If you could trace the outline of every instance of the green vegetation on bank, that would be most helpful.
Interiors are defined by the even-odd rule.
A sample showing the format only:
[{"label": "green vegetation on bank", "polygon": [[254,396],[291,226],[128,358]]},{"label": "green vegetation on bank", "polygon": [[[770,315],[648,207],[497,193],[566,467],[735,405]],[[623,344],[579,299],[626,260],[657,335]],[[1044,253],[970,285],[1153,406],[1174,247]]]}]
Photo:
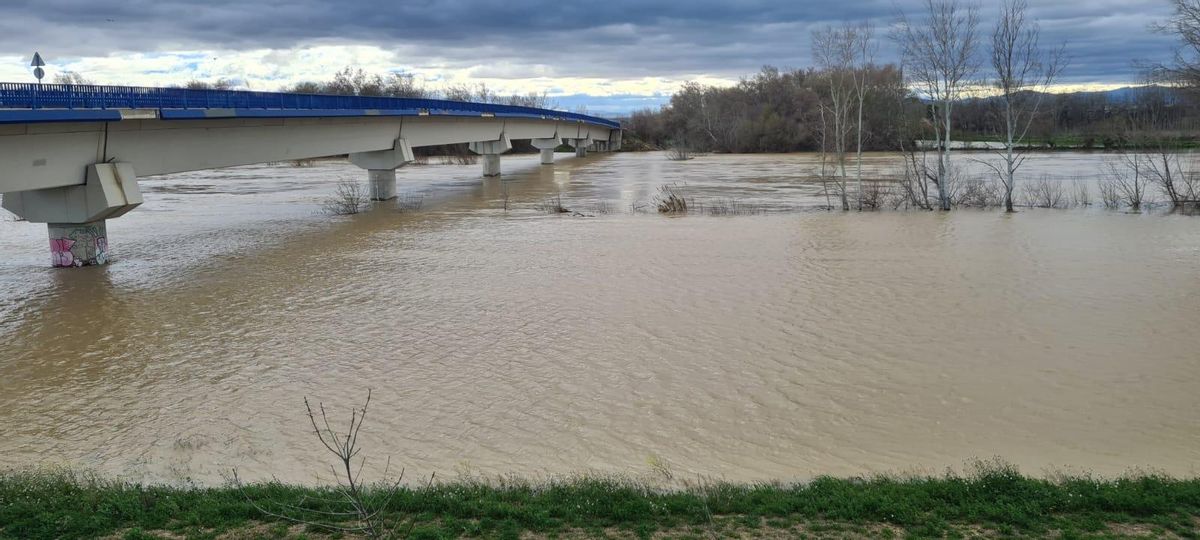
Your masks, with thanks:
[{"label": "green vegetation on bank", "polygon": [[[1022,476],[1013,466],[988,462],[971,474],[921,478],[820,479],[797,485],[692,484],[689,489],[659,490],[631,480],[580,478],[536,484],[514,481],[446,483],[397,491],[384,511],[402,519],[403,530],[411,538],[626,537],[918,537],[1164,537],[1197,538],[1200,532],[1200,479],[1175,479],[1153,474],[1110,480],[1080,477],[1045,480]],[[215,488],[148,486],[118,482],[62,471],[0,473],[0,538],[221,538],[326,537],[329,532],[310,526],[298,526],[264,514],[247,499],[285,509],[289,505],[330,512],[345,511],[335,489],[266,484]]]}]

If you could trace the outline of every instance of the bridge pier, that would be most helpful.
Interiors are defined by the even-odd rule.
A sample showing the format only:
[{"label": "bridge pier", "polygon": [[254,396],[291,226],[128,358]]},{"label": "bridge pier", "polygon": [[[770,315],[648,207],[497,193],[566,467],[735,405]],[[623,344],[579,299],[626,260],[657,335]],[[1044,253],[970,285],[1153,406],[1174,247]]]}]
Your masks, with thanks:
[{"label": "bridge pier", "polygon": [[47,223],[51,252],[52,267],[73,267],[99,265],[105,264],[109,258],[106,220],[101,219],[93,222],[83,223]]},{"label": "bridge pier", "polygon": [[501,169],[500,154],[484,154],[481,159],[482,163],[482,177],[496,177],[501,176]]},{"label": "bridge pier", "polygon": [[485,141],[471,142],[468,146],[471,152],[482,156],[482,177],[496,177],[501,175],[500,155],[511,149],[511,141],[502,133],[500,139],[491,141]]},{"label": "bridge pier", "polygon": [[399,138],[394,141],[391,149],[368,152],[353,153],[349,155],[350,161],[359,167],[368,170],[369,197],[373,201],[386,201],[397,197],[397,186],[395,170],[414,160],[414,155],[408,142],[404,138]]},{"label": "bridge pier", "polygon": [[393,199],[397,197],[397,190],[396,169],[368,169],[369,196],[372,201],[385,201]]},{"label": "bridge pier", "polygon": [[130,163],[97,163],[87,167],[86,178],[84,184],[44,189],[6,193],[3,200],[3,208],[33,223],[46,223],[51,251],[51,262],[53,267],[73,267],[105,264],[110,260],[106,227],[106,220],[121,216],[141,204],[142,200],[135,173]]},{"label": "bridge pier", "polygon": [[568,144],[575,148],[576,153],[576,157],[581,158],[586,157],[588,148],[592,143],[591,138],[584,138],[582,139],[567,139]]},{"label": "bridge pier", "polygon": [[531,145],[540,150],[541,165],[552,165],[554,161],[554,151],[561,143],[561,139],[557,138],[546,138],[542,139],[531,139]]}]

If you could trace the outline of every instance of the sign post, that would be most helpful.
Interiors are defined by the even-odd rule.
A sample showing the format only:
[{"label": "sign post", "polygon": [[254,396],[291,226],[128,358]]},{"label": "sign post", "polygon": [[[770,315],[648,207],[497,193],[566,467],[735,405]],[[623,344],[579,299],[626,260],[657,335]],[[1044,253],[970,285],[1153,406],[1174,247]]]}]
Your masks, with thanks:
[{"label": "sign post", "polygon": [[[39,52],[35,52],[30,66],[34,67],[33,73],[38,82],[38,89],[40,89],[45,73],[43,67],[45,64]],[[35,88],[33,104],[33,108],[37,109],[38,103],[38,94]]]}]

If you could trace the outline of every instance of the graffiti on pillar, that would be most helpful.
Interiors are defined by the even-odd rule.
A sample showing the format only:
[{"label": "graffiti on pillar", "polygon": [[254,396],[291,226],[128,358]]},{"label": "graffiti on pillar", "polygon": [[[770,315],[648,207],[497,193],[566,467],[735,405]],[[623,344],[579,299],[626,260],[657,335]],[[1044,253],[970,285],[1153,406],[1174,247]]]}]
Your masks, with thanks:
[{"label": "graffiti on pillar", "polygon": [[56,267],[67,267],[74,266],[74,257],[71,248],[75,242],[69,238],[52,238],[50,241],[51,246],[52,264]]},{"label": "graffiti on pillar", "polygon": [[108,248],[105,227],[92,224],[52,226],[52,236],[50,240],[53,267],[67,267],[106,264],[108,255]]},{"label": "graffiti on pillar", "polygon": [[107,237],[102,235],[95,238],[96,254],[96,264],[104,264],[107,262],[108,250]]}]

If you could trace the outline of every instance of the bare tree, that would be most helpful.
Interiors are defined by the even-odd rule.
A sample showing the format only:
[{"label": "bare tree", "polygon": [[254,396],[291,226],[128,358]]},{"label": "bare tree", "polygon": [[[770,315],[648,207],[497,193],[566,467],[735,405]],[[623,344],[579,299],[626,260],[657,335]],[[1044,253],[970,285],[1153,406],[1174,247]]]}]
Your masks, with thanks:
[{"label": "bare tree", "polygon": [[820,117],[820,129],[819,133],[820,145],[820,168],[819,175],[822,183],[823,191],[826,201],[826,210],[831,211],[833,208],[830,197],[829,187],[828,160],[828,130],[827,109],[823,106],[819,107]]},{"label": "bare tree", "polygon": [[224,78],[220,78],[213,82],[198,80],[191,80],[184,84],[184,88],[194,90],[231,90],[237,86],[236,81]]},{"label": "bare tree", "polygon": [[[1122,202],[1129,206],[1132,212],[1139,212],[1146,197],[1147,180],[1143,174],[1145,167],[1145,156],[1135,151],[1129,151],[1121,150],[1106,160],[1104,165],[1107,178],[1101,179],[1101,186],[1102,192],[1109,192]],[[1106,193],[1103,197],[1111,196]]]},{"label": "bare tree", "polygon": [[57,84],[82,85],[92,85],[96,82],[86,78],[77,72],[67,70],[58,73],[53,77],[53,82]]},{"label": "bare tree", "polygon": [[927,19],[914,23],[902,14],[893,38],[900,47],[905,75],[930,102],[929,111],[938,145],[938,162],[936,179],[940,210],[951,210],[949,183],[950,155],[953,107],[957,101],[963,98],[971,85],[979,65],[977,58],[979,11],[974,5],[962,6],[957,0],[925,0]]},{"label": "bare tree", "polygon": [[850,208],[847,193],[846,155],[848,144],[847,138],[852,128],[850,117],[854,95],[854,80],[853,66],[855,51],[851,27],[839,28],[827,27],[812,33],[812,47],[815,60],[828,84],[828,97],[821,103],[823,140],[832,146],[835,173],[840,171],[840,179],[834,182],[841,199],[842,209],[847,212]]},{"label": "bare tree", "polygon": [[1136,168],[1136,174],[1144,181],[1157,187],[1170,203],[1173,210],[1186,210],[1200,198],[1200,180],[1191,168],[1191,163],[1179,150],[1184,147],[1185,138],[1178,130],[1177,119],[1171,104],[1172,99],[1166,87],[1150,84],[1149,78],[1146,85],[1140,88],[1137,95],[1135,112],[1130,114],[1122,138],[1137,149],[1131,149],[1123,145],[1118,151],[1127,169]]},{"label": "bare tree", "polygon": [[1160,144],[1151,146],[1141,162],[1142,174],[1151,183],[1158,187],[1171,203],[1173,210],[1181,210],[1200,201],[1200,181],[1195,172],[1189,169],[1185,160],[1180,157],[1177,147]]},{"label": "bare tree", "polygon": [[[865,100],[870,90],[876,47],[873,39],[874,29],[870,22],[865,22],[855,27],[848,27],[844,30],[852,47],[853,77],[854,94],[857,102],[856,142],[856,178],[858,197],[858,210],[862,211],[864,204],[864,189],[862,176],[864,117]],[[870,206],[875,209],[878,205],[877,201]],[[879,190],[875,189],[872,194],[877,195]],[[874,187],[879,188],[877,182]]]},{"label": "bare tree", "polygon": [[1040,45],[1040,28],[1036,21],[1027,20],[1027,0],[1002,0],[998,21],[992,35],[991,62],[995,78],[994,85],[999,95],[995,98],[1005,135],[1004,149],[1000,154],[1002,161],[1001,167],[983,161],[998,174],[1004,187],[1004,204],[1006,212],[1013,212],[1013,197],[1016,170],[1023,164],[1025,156],[1017,153],[1016,148],[1022,145],[1050,87],[1065,66],[1064,55],[1065,45],[1044,53]]},{"label": "bare tree", "polygon": [[1194,88],[1200,88],[1200,0],[1171,0],[1174,8],[1174,15],[1167,21],[1157,26],[1158,31],[1177,36],[1180,40],[1180,46],[1176,51],[1173,66],[1162,66],[1164,72],[1175,80]]}]

